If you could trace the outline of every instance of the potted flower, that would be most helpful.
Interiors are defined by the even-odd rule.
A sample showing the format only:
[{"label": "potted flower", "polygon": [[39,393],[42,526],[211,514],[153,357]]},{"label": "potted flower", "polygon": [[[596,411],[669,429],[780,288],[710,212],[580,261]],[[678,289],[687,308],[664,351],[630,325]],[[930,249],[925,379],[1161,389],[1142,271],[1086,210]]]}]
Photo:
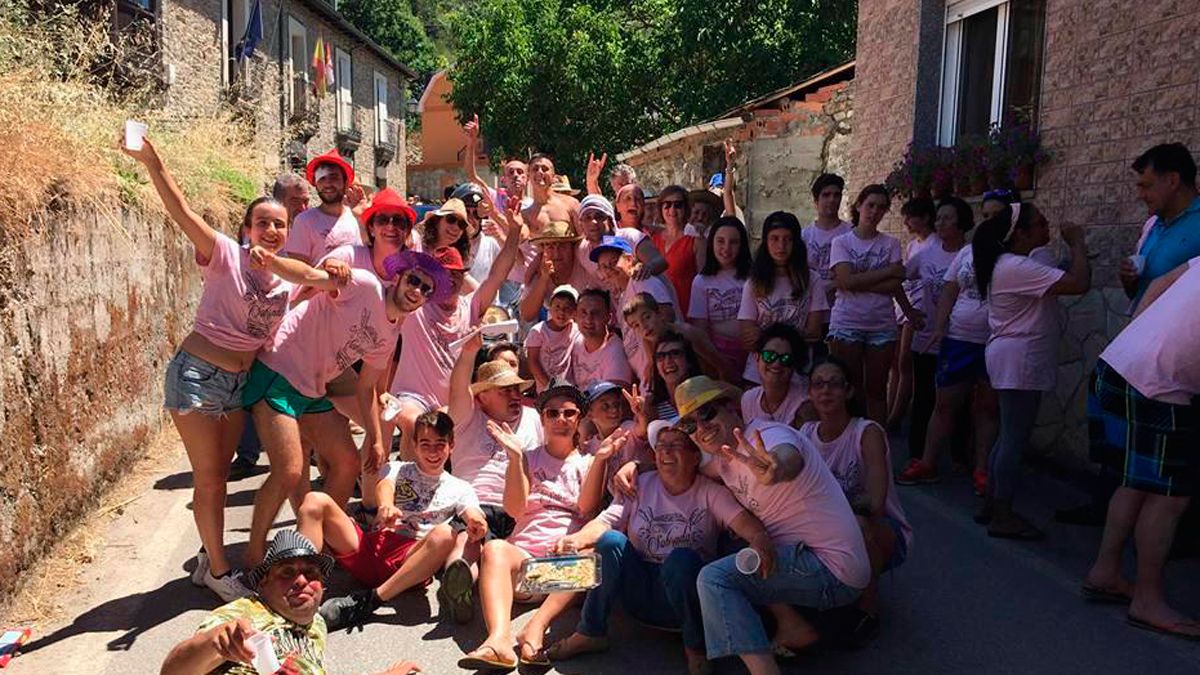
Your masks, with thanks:
[{"label": "potted flower", "polygon": [[1033,188],[1034,171],[1037,166],[1044,163],[1048,157],[1041,144],[1040,135],[1028,121],[1010,123],[994,132],[993,142],[997,147],[997,153],[1005,158],[1009,176],[1015,189],[1026,190]]},{"label": "potted flower", "polygon": [[957,194],[962,197],[978,196],[987,190],[988,184],[988,164],[989,144],[987,139],[981,136],[971,135],[960,138],[954,149],[954,169],[955,185]]}]

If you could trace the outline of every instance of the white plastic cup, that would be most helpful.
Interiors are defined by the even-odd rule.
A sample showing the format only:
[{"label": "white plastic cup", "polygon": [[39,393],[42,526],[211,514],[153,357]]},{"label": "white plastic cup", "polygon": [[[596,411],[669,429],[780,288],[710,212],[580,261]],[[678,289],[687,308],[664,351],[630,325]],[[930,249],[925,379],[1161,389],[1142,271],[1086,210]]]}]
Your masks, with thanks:
[{"label": "white plastic cup", "polygon": [[399,414],[401,407],[400,399],[395,398],[391,398],[386,405],[381,413],[381,417],[384,422],[391,422]]},{"label": "white plastic cup", "polygon": [[735,566],[738,571],[746,575],[752,575],[758,572],[761,564],[761,558],[758,552],[749,546],[740,550],[735,556]]},{"label": "white plastic cup", "polygon": [[247,638],[246,645],[254,654],[252,664],[259,675],[270,675],[277,672],[281,666],[276,656],[271,636],[267,633],[257,632]]},{"label": "white plastic cup", "polygon": [[133,151],[139,151],[143,149],[145,136],[148,130],[148,125],[131,119],[125,121],[125,140],[124,142],[126,149]]},{"label": "white plastic cup", "polygon": [[1132,255],[1127,258],[1134,268],[1136,274],[1140,276],[1144,272],[1145,258],[1143,255]]}]

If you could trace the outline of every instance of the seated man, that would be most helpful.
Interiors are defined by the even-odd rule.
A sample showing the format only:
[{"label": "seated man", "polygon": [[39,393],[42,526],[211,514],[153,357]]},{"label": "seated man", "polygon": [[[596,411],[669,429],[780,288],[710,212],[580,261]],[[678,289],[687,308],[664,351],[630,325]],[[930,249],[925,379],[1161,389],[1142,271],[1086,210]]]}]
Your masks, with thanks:
[{"label": "seated man", "polygon": [[[180,675],[218,672],[235,675],[256,675],[257,671],[250,663],[257,656],[246,641],[257,632],[270,635],[281,672],[323,673],[327,631],[325,623],[316,613],[324,592],[324,580],[333,567],[333,559],[319,553],[312,543],[294,530],[283,530],[276,534],[262,563],[250,573],[249,582],[258,589],[256,595],[231,602],[213,611],[203,622],[195,635],[176,645],[165,659],[161,671],[165,675]],[[398,662],[379,675],[409,675],[420,670],[412,662]]]},{"label": "seated man", "polygon": [[[362,623],[380,606],[405,591],[426,581],[442,567],[448,568],[438,596],[455,589],[454,599],[464,601],[470,610],[472,581],[469,569],[461,559],[449,557],[455,542],[450,522],[456,515],[464,519],[470,540],[480,541],[488,529],[472,486],[446,472],[444,467],[454,446],[454,423],[446,412],[434,411],[419,416],[414,423],[416,456],[414,462],[391,462],[382,469],[375,488],[378,507],[373,531],[367,533],[327,495],[309,492],[299,510],[297,529],[319,547],[323,544],[355,579],[371,588],[328,600],[321,607],[321,614],[331,630]],[[451,601],[449,610],[462,613]]]}]

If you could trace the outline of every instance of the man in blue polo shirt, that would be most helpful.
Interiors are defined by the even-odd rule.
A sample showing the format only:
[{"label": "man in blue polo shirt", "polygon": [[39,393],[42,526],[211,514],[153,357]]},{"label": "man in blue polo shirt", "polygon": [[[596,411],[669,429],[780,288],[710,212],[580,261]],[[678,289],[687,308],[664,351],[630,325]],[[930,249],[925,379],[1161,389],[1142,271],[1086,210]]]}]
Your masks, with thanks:
[{"label": "man in blue polo shirt", "polygon": [[1188,148],[1179,142],[1154,146],[1138,157],[1132,165],[1132,169],[1139,174],[1137,180],[1138,196],[1155,216],[1149,228],[1144,234],[1137,250],[1140,266],[1130,258],[1123,259],[1118,274],[1126,292],[1133,300],[1130,311],[1134,309],[1152,281],[1200,254],[1200,200],[1197,196],[1196,179],[1196,164]]}]

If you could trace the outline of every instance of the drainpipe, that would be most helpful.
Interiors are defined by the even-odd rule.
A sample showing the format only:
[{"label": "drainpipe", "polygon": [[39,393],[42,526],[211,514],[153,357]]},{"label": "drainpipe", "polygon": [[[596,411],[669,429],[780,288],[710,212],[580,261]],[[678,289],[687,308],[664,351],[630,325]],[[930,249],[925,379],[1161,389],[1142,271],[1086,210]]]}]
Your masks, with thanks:
[{"label": "drainpipe", "polygon": [[284,61],[286,52],[290,47],[290,41],[287,36],[285,24],[282,20],[287,0],[280,0],[277,16],[278,54],[278,69],[280,86],[278,92],[280,135],[280,145],[279,150],[281,167],[276,167],[281,170],[290,170],[290,164],[286,159],[287,142],[286,133],[288,119],[286,107],[287,93],[287,88],[292,86],[292,82],[286,80],[286,69]]}]

